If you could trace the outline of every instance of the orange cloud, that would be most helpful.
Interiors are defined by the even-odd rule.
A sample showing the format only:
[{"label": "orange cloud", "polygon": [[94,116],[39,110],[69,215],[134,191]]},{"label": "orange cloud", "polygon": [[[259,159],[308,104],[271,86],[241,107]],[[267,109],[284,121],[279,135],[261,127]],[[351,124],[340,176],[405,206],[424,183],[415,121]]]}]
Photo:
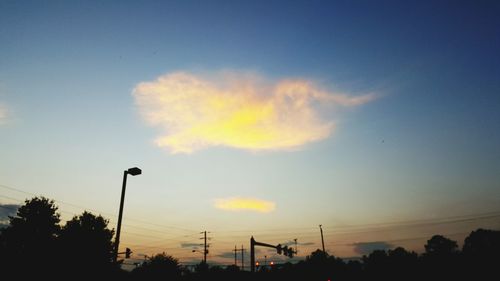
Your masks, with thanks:
[{"label": "orange cloud", "polygon": [[314,102],[324,102],[328,104],[347,107],[364,104],[376,98],[373,94],[353,97],[347,95],[322,91],[313,82],[306,80],[283,80],[271,85],[263,83],[254,77],[237,74],[229,75],[216,79],[205,78],[184,72],[176,72],[161,76],[155,81],[138,83],[133,92],[140,113],[149,124],[163,129],[163,134],[155,140],[158,146],[167,148],[173,153],[189,153],[211,146],[225,146],[256,151],[263,150],[272,150],[295,149],[305,144],[327,138],[334,130],[334,120],[321,120]]},{"label": "orange cloud", "polygon": [[232,197],[234,198],[216,199],[214,206],[219,209],[223,210],[232,211],[254,211],[264,213],[266,213],[274,211],[277,205],[273,202],[260,199],[252,198],[248,198]]}]

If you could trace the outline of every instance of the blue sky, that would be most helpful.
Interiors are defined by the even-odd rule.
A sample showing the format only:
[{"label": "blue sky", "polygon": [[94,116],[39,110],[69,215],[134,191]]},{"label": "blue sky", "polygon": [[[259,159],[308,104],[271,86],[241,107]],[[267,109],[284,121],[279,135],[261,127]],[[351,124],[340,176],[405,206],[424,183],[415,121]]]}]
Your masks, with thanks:
[{"label": "blue sky", "polygon": [[[236,244],[247,244],[251,234],[278,242],[295,238],[315,243],[302,251],[318,248],[317,224],[324,224],[331,252],[346,256],[355,254],[349,243],[415,238],[438,232],[457,235],[477,227],[499,227],[493,220],[480,220],[427,228],[409,227],[383,235],[368,232],[345,237],[335,231],[349,226],[446,218],[499,211],[500,125],[500,33],[499,4],[494,1],[253,1],[140,1],[99,2],[87,1],[0,1],[0,184],[107,213],[112,221],[117,212],[122,170],[139,165],[145,174],[129,179],[122,243],[146,247],[135,252],[151,253],[166,248],[186,260],[194,257],[173,238],[188,242],[199,231],[213,231],[214,254],[230,250]],[[154,140],[173,135],[172,123],[150,124],[144,114],[155,110],[138,104],[137,89],[141,82],[165,86],[156,79],[182,72],[214,86],[222,98],[243,96],[240,83],[259,93],[228,105],[261,105],[273,100],[273,89],[290,81],[301,81],[330,97],[362,97],[373,93],[374,97],[355,105],[334,105],[315,95],[310,106],[294,111],[271,102],[286,124],[294,124],[310,110],[318,117],[302,127],[285,126],[291,138],[313,126],[334,121],[335,127],[322,137],[315,135],[311,141],[295,142],[290,149],[247,149],[222,139],[194,138],[208,144],[190,153],[172,153],[172,146],[158,146]],[[230,211],[215,208],[214,199],[255,198],[276,204],[272,212]],[[28,195],[0,188],[2,204],[17,203]],[[153,224],[184,228],[161,230],[147,238],[139,227],[154,228]],[[126,233],[127,217],[150,223],[129,222],[141,236]],[[227,72],[233,77],[233,87],[222,91]],[[194,104],[164,104],[161,110],[183,105],[192,113]],[[67,205],[61,205],[67,216],[83,210]],[[282,123],[265,121],[264,131],[269,131]],[[209,102],[214,95],[203,91],[202,96]],[[171,95],[171,91],[154,92],[162,97]],[[405,246],[423,245],[423,238]],[[187,121],[176,117],[175,127]],[[196,105],[202,108],[206,100],[197,100]]]}]

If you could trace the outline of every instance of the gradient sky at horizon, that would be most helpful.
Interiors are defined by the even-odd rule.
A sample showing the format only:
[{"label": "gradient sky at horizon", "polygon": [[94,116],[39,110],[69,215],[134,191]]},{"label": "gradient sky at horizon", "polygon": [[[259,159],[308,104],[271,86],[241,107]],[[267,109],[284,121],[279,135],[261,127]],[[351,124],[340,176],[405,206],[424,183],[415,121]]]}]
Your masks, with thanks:
[{"label": "gradient sky at horizon", "polygon": [[[185,261],[199,259],[199,253],[190,253],[191,243],[198,243],[199,231],[209,230],[213,237],[211,259],[230,263],[233,245],[246,245],[251,234],[269,243],[286,242],[298,237],[302,256],[320,247],[318,224],[324,224],[328,250],[340,256],[357,256],[355,242],[375,242],[421,249],[426,236],[439,232],[461,240],[466,232],[478,227],[500,228],[497,216],[478,219],[476,215],[500,211],[500,17],[499,1],[233,1],[0,1],[0,185],[97,210],[113,221],[118,208],[123,169],[135,166],[143,168],[143,175],[128,178],[122,243],[145,255],[165,250]],[[229,94],[239,98],[229,101],[230,114],[240,114],[269,103],[283,118],[265,122],[266,126],[293,137],[304,136],[285,149],[255,150],[253,145],[226,139],[227,135],[198,133],[186,139],[199,144],[191,153],[172,153],[171,147],[159,147],[156,141],[175,127],[191,133],[199,122],[223,117],[212,107],[205,108],[216,92],[218,99],[227,100],[227,92],[215,90],[228,72],[234,84]],[[141,106],[137,94],[138,85],[182,72],[215,85],[209,94],[195,92],[189,103],[166,103],[162,106],[200,110],[204,119],[176,116],[175,124],[152,125],[143,115],[160,109]],[[352,106],[331,106],[321,98],[293,112],[278,100],[279,90],[259,92],[263,84],[267,90],[294,79],[310,83],[332,96],[358,97],[374,93],[374,98]],[[264,199],[265,211],[233,211],[227,200],[233,198]],[[18,203],[30,195],[0,187],[1,204]],[[296,120],[304,120],[311,109],[325,121],[333,121],[335,125],[324,137],[324,127],[313,118],[299,128]],[[383,231],[369,231],[377,224],[423,220],[422,225],[399,226]],[[83,209],[60,203],[64,218]],[[318,125],[317,134],[307,134],[312,125]],[[247,89],[256,89],[257,95],[244,96]],[[449,218],[445,224],[433,224],[441,218]],[[155,105],[161,100],[148,93]],[[170,142],[187,138],[166,138]],[[168,96],[170,91],[157,90]]]}]

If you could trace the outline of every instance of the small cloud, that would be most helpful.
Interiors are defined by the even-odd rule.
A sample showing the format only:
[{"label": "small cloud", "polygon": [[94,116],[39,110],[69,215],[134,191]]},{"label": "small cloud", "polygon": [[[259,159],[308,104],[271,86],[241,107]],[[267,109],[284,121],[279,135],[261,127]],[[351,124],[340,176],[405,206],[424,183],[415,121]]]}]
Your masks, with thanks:
[{"label": "small cloud", "polygon": [[361,255],[367,255],[376,250],[387,250],[392,248],[394,246],[389,243],[382,241],[376,241],[372,242],[361,242],[352,244],[354,247],[354,251],[357,253]]},{"label": "small cloud", "polygon": [[182,243],[179,245],[183,248],[196,248],[200,247],[201,244],[199,243]]},{"label": "small cloud", "polygon": [[215,208],[223,210],[232,211],[253,211],[257,212],[266,213],[274,211],[277,205],[273,202],[255,198],[251,198],[231,197],[233,198],[216,199],[214,204]]},{"label": "small cloud", "polygon": [[188,153],[214,146],[224,146],[254,151],[298,149],[306,144],[324,139],[331,135],[335,128],[335,120],[322,119],[320,115],[319,104],[328,106],[330,112],[339,107],[349,107],[358,106],[369,102],[377,97],[373,94],[355,96],[324,90],[312,81],[305,79],[287,79],[271,82],[256,76],[230,72],[222,74],[200,76],[185,72],[175,72],[158,77],[155,81],[148,81],[137,84],[133,92],[138,110],[147,123],[162,130],[161,136],[156,139],[156,144],[160,147],[166,148],[172,153]]},{"label": "small cloud", "polygon": [[[217,257],[224,258],[234,258],[234,250],[231,252],[224,252],[217,255]],[[238,252],[237,250],[237,258],[239,259],[241,256],[241,252]]]},{"label": "small cloud", "polygon": [[9,225],[9,216],[15,216],[20,205],[14,204],[0,204],[0,229]]}]

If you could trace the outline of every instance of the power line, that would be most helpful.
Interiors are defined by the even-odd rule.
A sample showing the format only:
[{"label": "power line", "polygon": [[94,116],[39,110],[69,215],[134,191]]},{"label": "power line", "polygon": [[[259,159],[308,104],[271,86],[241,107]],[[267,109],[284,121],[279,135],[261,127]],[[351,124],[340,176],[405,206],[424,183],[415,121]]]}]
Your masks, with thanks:
[{"label": "power line", "polygon": [[[446,223],[453,223],[467,221],[471,221],[483,219],[494,218],[498,217],[497,215],[487,216],[472,218],[469,215],[468,218],[457,220],[452,221],[448,221],[432,222],[431,225],[436,225]],[[165,237],[161,237],[139,233],[127,231],[126,233],[131,235],[152,238],[163,240],[166,240]],[[395,242],[400,241],[404,241],[422,239],[429,237],[425,236],[423,237],[416,237],[400,239],[395,239],[386,241],[386,242],[395,241]],[[160,245],[158,247],[150,246],[152,247],[145,246],[149,243],[144,243],[142,248],[153,248],[151,249],[157,248],[173,250],[177,248],[171,248]],[[352,242],[348,243],[334,243],[328,245],[345,246],[352,246],[352,244],[356,242]],[[340,232],[341,234],[364,233],[372,233],[375,231],[373,230],[369,231],[365,231],[361,232],[360,231],[354,232]],[[6,198],[12,200],[19,202],[22,202],[22,200],[8,196],[0,195],[0,197]],[[6,208],[15,209],[11,206],[0,205],[1,207]],[[76,214],[62,210],[59,211],[63,212],[68,213],[72,215],[76,215]],[[232,241],[230,242],[222,241],[219,243],[233,243]],[[455,235],[458,233],[453,234],[445,234],[448,235]],[[186,236],[190,236],[188,235],[184,235],[180,237]],[[311,237],[315,237],[315,235],[311,235]],[[308,237],[306,236],[298,236],[301,237]],[[464,233],[459,233],[457,234],[466,234]],[[187,241],[180,241],[183,242],[189,242]],[[422,226],[422,223],[418,224]],[[167,238],[169,240],[173,240],[168,238]],[[134,246],[139,246],[138,244]],[[272,235],[275,236],[275,234]]]},{"label": "power line", "polygon": [[[379,229],[394,227],[437,225],[444,223],[454,223],[459,222],[474,221],[479,219],[483,219],[500,217],[500,211],[477,214],[473,214],[458,216],[439,218],[424,220],[417,220],[375,223],[371,224],[365,224],[349,226],[335,226],[335,229],[353,229],[357,228],[361,230],[365,229],[365,231],[325,231],[325,234],[349,234],[379,231]],[[221,233],[221,237],[235,238],[242,237],[247,237],[247,235],[233,235],[235,236],[224,235],[225,233],[252,232],[259,235],[268,237],[277,235],[283,238],[282,234],[264,234],[267,232],[286,231],[304,229],[308,229],[312,230],[315,228],[309,227],[299,227],[297,228],[280,228],[266,229],[258,231],[244,230],[230,230],[211,233]],[[133,219],[127,219],[155,226],[180,229],[187,231],[194,232],[195,230],[173,226],[169,226]],[[54,201],[78,208],[90,210],[98,213],[99,211],[59,200],[54,200]],[[1,187],[19,192],[36,196],[34,193],[28,192],[6,185],[0,184]],[[163,233],[160,231],[143,227],[128,224],[127,227],[132,227],[140,229],[152,230],[159,233]],[[311,234],[308,232],[294,232],[294,234]],[[103,214],[108,214],[114,217],[116,216],[108,213],[99,212]],[[334,226],[329,226],[325,229],[330,229]],[[445,221],[451,219],[457,219],[452,221]],[[374,226],[374,228],[366,228],[370,226]]]},{"label": "power line", "polygon": [[[179,242],[184,242],[186,241],[172,239],[164,236],[155,236],[142,233],[139,233],[131,231],[123,231],[124,234],[141,237],[165,240],[165,239],[172,240]],[[15,201],[20,203],[24,202],[23,200],[3,195],[0,195],[0,197]],[[63,210],[59,209],[58,212],[65,213],[70,215],[73,217],[78,216],[77,214]],[[137,228],[137,227],[130,225],[125,225],[128,227]],[[68,220],[61,220],[61,222],[67,222],[71,220],[72,219]],[[4,205],[0,205],[0,207],[7,207]],[[162,233],[168,234],[169,233],[161,232]],[[12,207],[9,208],[13,209]],[[146,228],[141,228],[144,229]]]},{"label": "power line", "polygon": [[[175,229],[190,232],[196,232],[196,230],[182,227],[167,225],[159,224],[146,221],[133,218],[127,218],[127,220],[133,221],[145,224],[171,229]],[[56,202],[77,208],[85,210],[88,210],[97,213],[106,215],[111,217],[115,219],[117,218],[117,215],[106,212],[103,212],[92,208],[88,208],[83,206],[68,202],[60,200],[52,199]],[[14,191],[26,194],[32,196],[44,196],[42,195],[37,194],[30,192],[29,192],[10,186],[2,184],[0,184],[0,187]]]},{"label": "power line", "polygon": [[[500,211],[475,214],[437,218],[422,220],[415,220],[346,226],[335,227],[335,231],[325,231],[325,235],[348,235],[368,233],[384,232],[400,228],[411,228],[463,223],[500,218]],[[130,220],[154,226],[191,232],[191,234],[181,235],[170,237],[171,233],[151,228],[128,224],[123,224],[128,228],[134,228],[148,232],[147,234],[130,231],[123,231],[126,235],[124,240],[126,245],[133,245],[140,249],[166,249],[175,251],[176,249],[183,250],[183,247],[166,247],[173,241],[182,243],[190,241],[178,238],[190,237],[197,235],[197,231],[181,227],[163,225],[135,219]],[[288,233],[294,230],[311,230],[310,232],[298,231],[293,231],[293,237],[297,237],[301,239],[309,238],[317,238],[313,227],[300,227],[292,228],[279,228],[265,229],[253,232],[263,238],[275,241],[286,239],[291,240],[290,235],[275,232],[287,230]],[[246,232],[246,230],[228,230],[226,231],[216,232],[220,244],[233,244],[235,238],[247,238],[249,235],[226,235],[229,233],[241,233]],[[140,245],[127,243],[129,236],[144,237],[150,239],[157,239],[158,241],[145,242]],[[72,207],[104,214],[109,214],[74,204],[58,200],[54,200],[55,202]],[[399,239],[385,240],[385,242],[395,242],[408,241],[429,238],[420,236]],[[0,187],[33,196],[38,196],[32,193],[8,186],[0,184]],[[328,245],[337,246],[353,246],[354,243],[362,243],[358,242],[328,243]],[[3,195],[1,197],[20,203],[25,202],[24,200]],[[78,215],[74,213],[60,209],[57,211],[74,216]],[[445,235],[457,235],[466,234],[467,232],[444,234]],[[10,208],[15,208],[11,206],[0,205],[3,209]],[[110,215],[113,217],[107,221],[114,221],[115,215]],[[159,233],[153,236],[150,232]],[[208,253],[208,244],[205,249]],[[333,228],[330,226],[325,229]],[[159,245],[152,245],[158,243]]]},{"label": "power line", "polygon": [[[324,235],[349,234],[356,234],[369,233],[389,231],[395,228],[412,227],[421,227],[438,225],[459,223],[476,221],[483,220],[492,219],[500,217],[500,213],[484,213],[493,215],[486,215],[474,217],[470,216],[461,219],[449,220],[447,221],[443,220],[434,222],[418,223],[401,225],[387,226],[382,226],[377,228],[373,228],[361,229],[349,231],[324,231]],[[260,236],[268,238],[269,237],[279,237],[283,238],[285,236],[282,234],[266,234],[263,232],[253,231]],[[308,235],[307,237],[317,237],[312,231],[310,232],[294,232],[293,235]],[[230,238],[244,238],[248,235],[236,235],[226,236],[221,233],[220,232],[219,237]],[[307,236],[300,236],[305,237]]]}]

